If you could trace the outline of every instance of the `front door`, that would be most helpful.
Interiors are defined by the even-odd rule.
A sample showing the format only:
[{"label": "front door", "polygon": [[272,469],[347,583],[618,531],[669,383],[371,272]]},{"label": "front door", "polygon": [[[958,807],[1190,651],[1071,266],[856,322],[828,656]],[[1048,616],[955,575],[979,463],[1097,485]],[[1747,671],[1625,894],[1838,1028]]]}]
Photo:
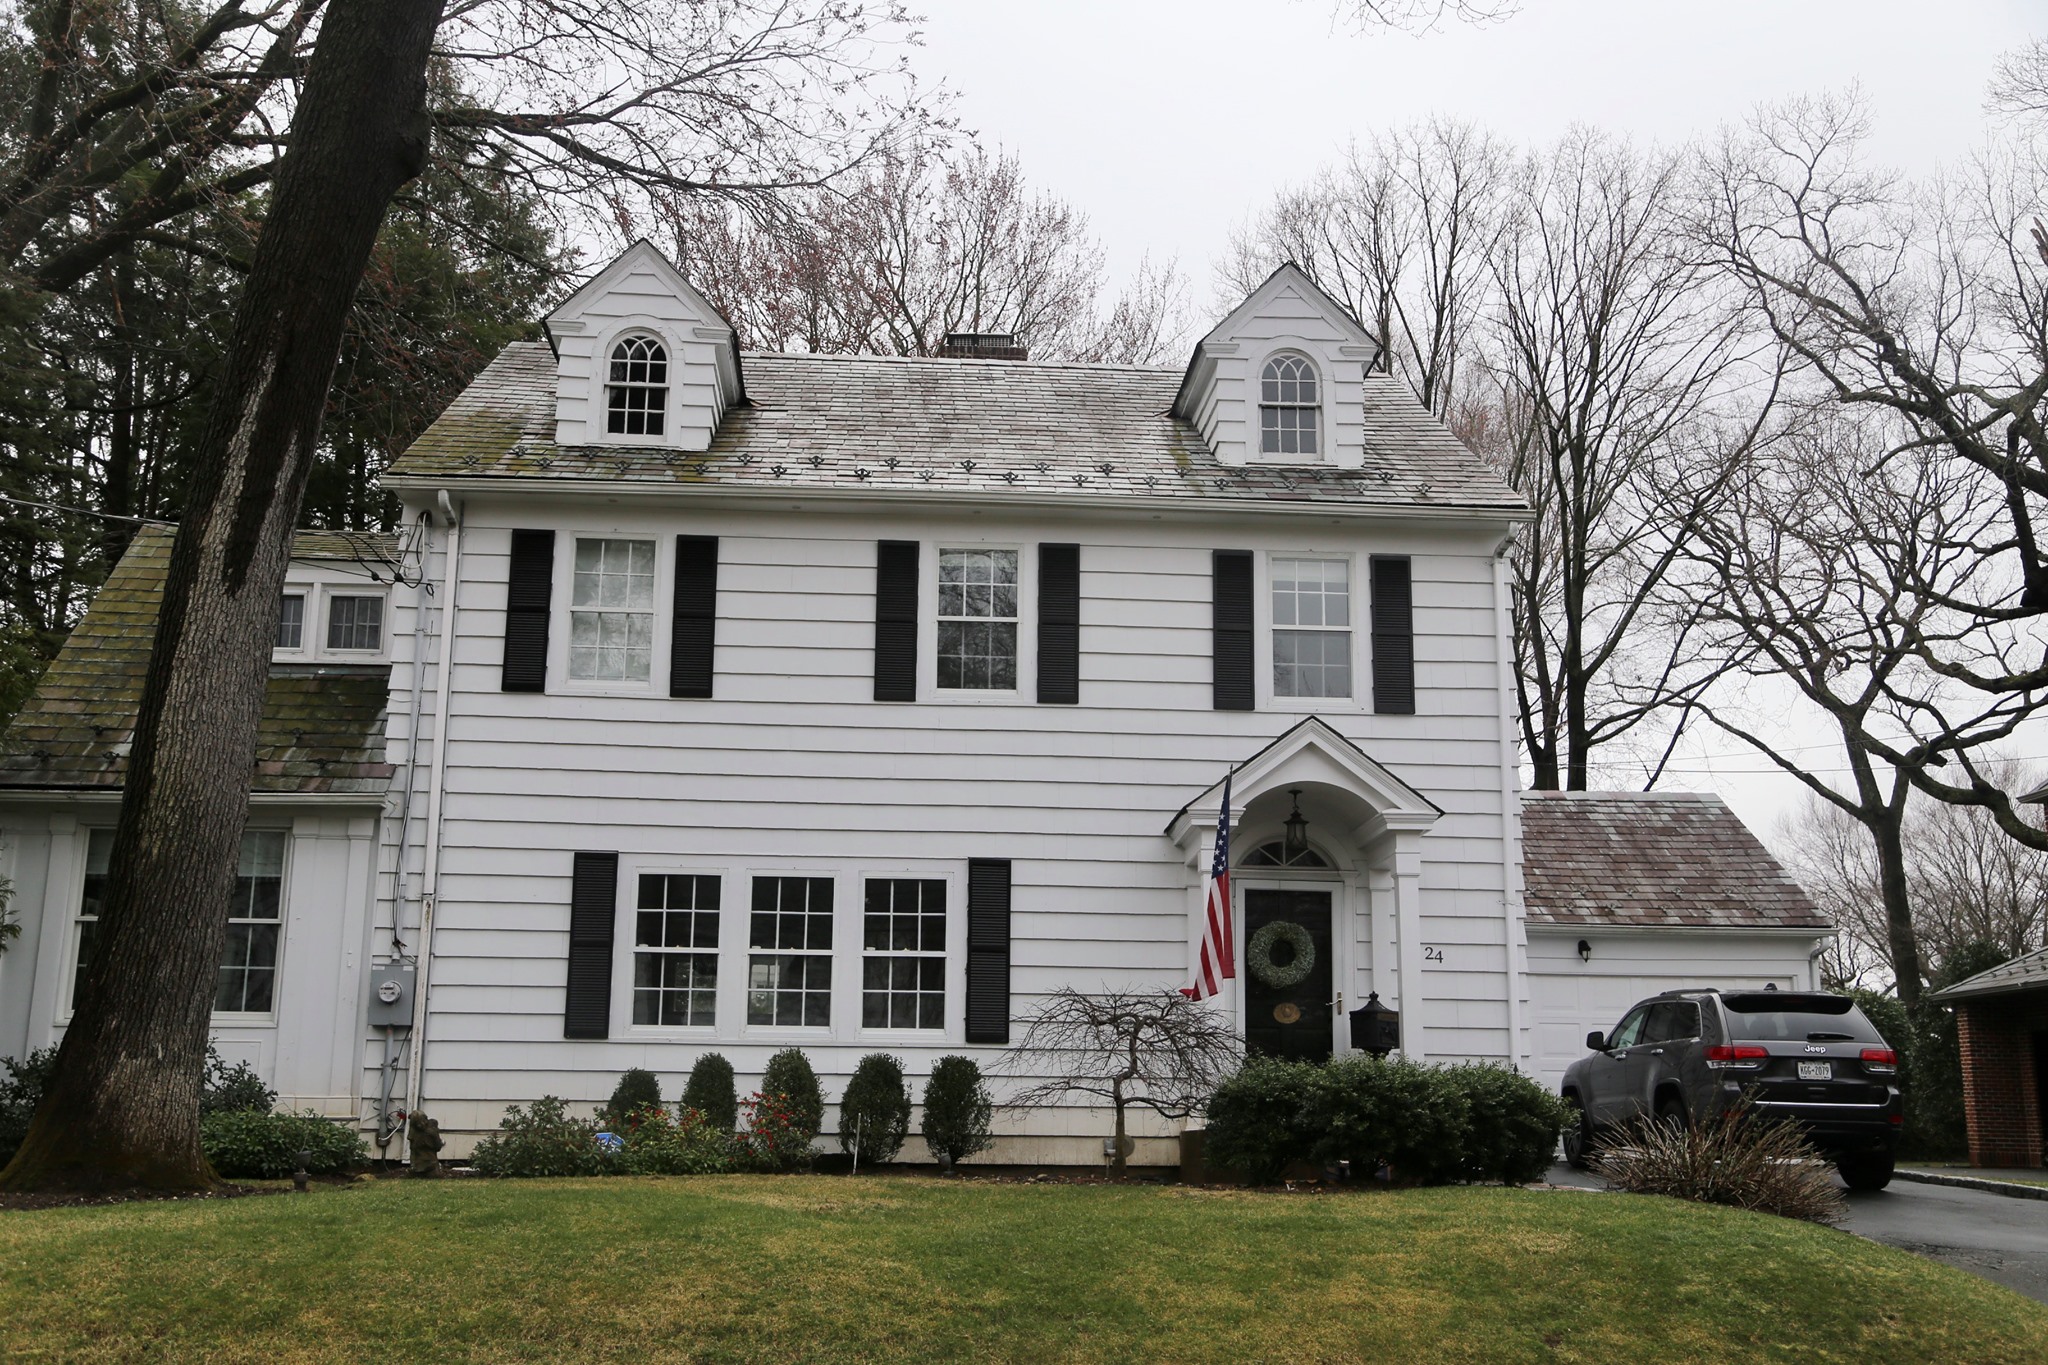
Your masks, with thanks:
[{"label": "front door", "polygon": [[1332,895],[1327,891],[1246,888],[1244,895],[1246,1046],[1249,1053],[1293,1060],[1324,1061],[1331,1057],[1333,1028]]}]

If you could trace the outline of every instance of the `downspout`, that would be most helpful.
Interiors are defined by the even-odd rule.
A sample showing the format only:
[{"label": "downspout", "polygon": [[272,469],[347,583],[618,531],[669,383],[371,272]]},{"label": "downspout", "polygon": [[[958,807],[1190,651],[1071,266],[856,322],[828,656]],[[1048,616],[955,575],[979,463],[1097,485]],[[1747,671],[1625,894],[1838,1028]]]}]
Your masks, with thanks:
[{"label": "downspout", "polygon": [[1519,829],[1518,759],[1509,699],[1514,696],[1511,621],[1509,612],[1506,555],[1507,539],[1493,558],[1499,695],[1498,717],[1501,760],[1501,802],[1504,873],[1503,910],[1506,959],[1506,998],[1510,1064],[1527,1074],[1533,1069],[1523,1049],[1520,997],[1526,978],[1526,948],[1516,940],[1526,936],[1517,909],[1523,895]]},{"label": "downspout", "polygon": [[[418,966],[406,1094],[409,1112],[421,1109],[437,895],[443,789],[448,743],[448,719],[457,608],[462,521],[446,490],[437,493],[437,501],[448,528],[438,639],[434,748],[428,786],[420,913],[416,950]],[[410,1156],[408,1132],[405,1153]]]}]

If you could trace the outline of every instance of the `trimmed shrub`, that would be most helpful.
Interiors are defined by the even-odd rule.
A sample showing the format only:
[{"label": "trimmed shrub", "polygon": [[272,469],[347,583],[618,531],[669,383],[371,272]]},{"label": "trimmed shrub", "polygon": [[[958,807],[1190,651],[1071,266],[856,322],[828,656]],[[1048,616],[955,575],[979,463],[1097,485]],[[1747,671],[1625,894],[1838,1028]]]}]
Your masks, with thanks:
[{"label": "trimmed shrub", "polygon": [[1368,1176],[1385,1164],[1395,1179],[1425,1184],[1443,1183],[1460,1178],[1470,1111],[1460,1086],[1447,1070],[1407,1061],[1360,1056],[1336,1060],[1323,1067],[1320,1082],[1311,1090],[1305,1122],[1312,1137],[1310,1159],[1325,1166],[1348,1160],[1356,1177]]},{"label": "trimmed shrub", "polygon": [[617,1160],[599,1147],[595,1137],[599,1129],[595,1121],[568,1116],[561,1098],[546,1095],[527,1108],[510,1106],[496,1131],[477,1145],[470,1162],[472,1169],[486,1176],[530,1178],[605,1174],[617,1168]]},{"label": "trimmed shrub", "polygon": [[870,1054],[860,1061],[840,1100],[840,1150],[854,1154],[857,1161],[876,1163],[893,1160],[901,1148],[907,1134],[912,1103],[899,1060],[885,1053]]},{"label": "trimmed shrub", "polygon": [[1308,1159],[1313,1141],[1307,1118],[1312,1094],[1322,1082],[1322,1066],[1254,1056],[1219,1086],[1208,1102],[1204,1155],[1209,1164],[1238,1171],[1254,1184],[1271,1184],[1294,1162]]},{"label": "trimmed shrub", "polygon": [[681,1100],[681,1108],[697,1111],[709,1123],[730,1134],[737,1126],[738,1100],[733,1066],[721,1054],[713,1052],[701,1055],[693,1066]]},{"label": "trimmed shrub", "polygon": [[722,1173],[734,1169],[736,1163],[731,1135],[696,1109],[685,1108],[674,1114],[662,1108],[636,1110],[618,1163],[626,1173],[646,1175],[694,1175]]},{"label": "trimmed shrub", "polygon": [[1593,1168],[1621,1190],[1731,1206],[1824,1223],[1838,1221],[1846,1205],[1830,1165],[1793,1125],[1754,1121],[1745,1103],[1689,1127],[1650,1119],[1639,1120],[1592,1157]]},{"label": "trimmed shrub", "polygon": [[359,1133],[309,1111],[301,1116],[246,1110],[218,1110],[203,1116],[200,1124],[203,1153],[217,1175],[231,1179],[285,1179],[295,1174],[298,1151],[310,1153],[306,1169],[313,1175],[340,1174],[366,1163],[369,1154]]},{"label": "trimmed shrub", "polygon": [[1530,1183],[1547,1175],[1567,1113],[1563,1102],[1529,1077],[1497,1064],[1471,1064],[1451,1068],[1445,1073],[1462,1093],[1469,1110],[1458,1178],[1469,1182]]},{"label": "trimmed shrub", "polygon": [[599,1114],[599,1120],[606,1128],[617,1131],[626,1127],[632,1115],[642,1110],[658,1109],[662,1104],[659,1081],[652,1073],[640,1068],[632,1068],[622,1074],[609,1100]]},{"label": "trimmed shrub", "polygon": [[806,1056],[800,1049],[790,1047],[773,1055],[765,1068],[760,1092],[762,1096],[780,1096],[782,1102],[779,1108],[786,1110],[788,1127],[807,1149],[822,1127],[824,1101],[820,1084]]},{"label": "trimmed shrub", "polygon": [[210,1044],[202,1085],[200,1106],[202,1115],[221,1113],[269,1113],[275,1108],[277,1096],[247,1062],[238,1062],[230,1068]]},{"label": "trimmed shrub", "polygon": [[935,1063],[924,1092],[922,1136],[935,1159],[946,1158],[956,1163],[992,1146],[992,1099],[977,1064],[969,1057],[948,1055]]},{"label": "trimmed shrub", "polygon": [[807,1131],[782,1094],[756,1093],[741,1105],[747,1126],[732,1139],[735,1159],[740,1168],[755,1171],[788,1171],[809,1169],[813,1158],[814,1125]]},{"label": "trimmed shrub", "polygon": [[6,1074],[0,1081],[0,1167],[4,1167],[12,1158],[26,1134],[35,1109],[39,1104],[54,1067],[58,1049],[54,1045],[31,1053],[24,1060],[0,1059],[0,1067]]}]

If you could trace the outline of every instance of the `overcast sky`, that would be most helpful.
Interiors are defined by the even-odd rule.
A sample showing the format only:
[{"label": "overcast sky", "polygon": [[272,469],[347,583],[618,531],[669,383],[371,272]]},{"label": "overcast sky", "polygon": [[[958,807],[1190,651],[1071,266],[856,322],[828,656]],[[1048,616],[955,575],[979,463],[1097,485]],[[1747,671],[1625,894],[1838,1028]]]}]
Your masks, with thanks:
[{"label": "overcast sky", "polygon": [[[1144,256],[1178,257],[1205,309],[1230,229],[1359,138],[1440,111],[1526,142],[1547,142],[1579,122],[1648,142],[1679,143],[1740,120],[1760,102],[1860,86],[1873,111],[1872,157],[1915,175],[1968,154],[1987,133],[1981,100],[1996,56],[2048,30],[2048,5],[2010,0],[1686,0],[1524,0],[1520,14],[1483,29],[1451,25],[1424,37],[1348,28],[1326,0],[1269,0],[1256,4],[1187,0],[1038,0],[1008,5],[979,0],[912,0],[926,15],[927,46],[914,60],[925,79],[946,82],[964,122],[986,142],[1017,151],[1030,182],[1087,212],[1119,276]],[[1801,793],[1790,779],[1762,775],[1765,761],[1710,733],[1663,786],[1720,790],[1766,838]],[[1825,745],[1803,756],[1814,763],[1833,760]]]}]

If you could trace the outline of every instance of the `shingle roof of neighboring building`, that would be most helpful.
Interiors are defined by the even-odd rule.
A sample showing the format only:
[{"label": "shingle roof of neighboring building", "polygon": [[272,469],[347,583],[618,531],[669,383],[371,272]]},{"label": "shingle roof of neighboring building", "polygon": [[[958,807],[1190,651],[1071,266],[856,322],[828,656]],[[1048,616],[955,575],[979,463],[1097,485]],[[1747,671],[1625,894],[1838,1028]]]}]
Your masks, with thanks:
[{"label": "shingle roof of neighboring building", "polygon": [[1832,927],[1795,880],[1717,796],[1700,793],[1524,793],[1522,817],[1526,918],[1531,925],[1828,929]]},{"label": "shingle roof of neighboring building", "polygon": [[1341,503],[1354,506],[1463,508],[1508,512],[1525,510],[1523,499],[1415,401],[1401,381],[1381,374],[1366,378],[1366,461],[1363,469],[1234,467],[1217,462],[1191,424],[1169,415],[1182,374],[1176,369],[895,357],[746,354],[748,403],[725,414],[709,451],[697,454],[615,445],[555,446],[555,361],[544,342],[508,346],[389,470],[389,477],[647,481],[674,486],[881,490],[955,498],[964,493],[1038,492],[1090,498],[1133,496],[1262,503]]},{"label": "shingle roof of neighboring building", "polygon": [[2048,989],[2048,949],[2044,949],[2014,959],[1939,991],[1931,993],[1929,998],[1943,1001],[1964,1000],[2009,994],[2027,990]]},{"label": "shingle roof of neighboring building", "polygon": [[[171,529],[151,526],[141,529],[19,714],[0,737],[0,789],[51,788],[117,789],[122,783],[172,543]],[[384,714],[388,697],[388,665],[342,667],[275,667],[268,682],[252,789],[259,793],[384,793],[393,767],[384,758]],[[293,550],[296,558],[393,558],[391,539],[352,533],[307,533]]]}]

